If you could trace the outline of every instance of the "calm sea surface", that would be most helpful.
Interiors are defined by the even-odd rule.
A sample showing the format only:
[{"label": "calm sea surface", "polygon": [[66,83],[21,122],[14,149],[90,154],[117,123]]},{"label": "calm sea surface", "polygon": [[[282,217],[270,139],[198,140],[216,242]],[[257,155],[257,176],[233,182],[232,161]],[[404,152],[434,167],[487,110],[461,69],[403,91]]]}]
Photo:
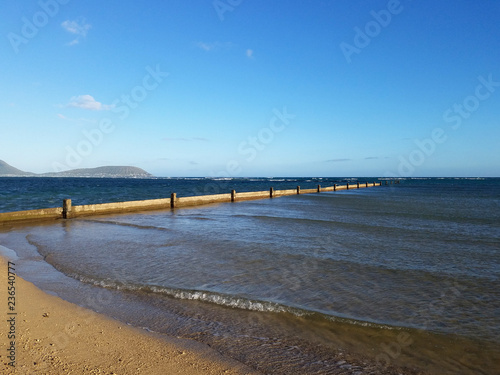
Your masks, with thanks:
[{"label": "calm sea surface", "polygon": [[[154,331],[198,339],[266,373],[339,373],[339,345],[349,352],[359,350],[378,365],[405,366],[435,373],[499,374],[500,315],[500,179],[403,179],[400,184],[365,189],[304,195],[134,214],[89,217],[40,225],[0,228],[0,242],[6,255],[18,258],[21,275],[50,291],[70,300]],[[179,196],[261,190],[323,186],[357,179],[153,179],[149,180],[0,178],[0,212],[60,206],[63,198],[73,198],[73,205],[168,197],[172,191]],[[353,370],[363,371],[363,366],[354,360]],[[379,180],[359,178],[361,182]]]}]

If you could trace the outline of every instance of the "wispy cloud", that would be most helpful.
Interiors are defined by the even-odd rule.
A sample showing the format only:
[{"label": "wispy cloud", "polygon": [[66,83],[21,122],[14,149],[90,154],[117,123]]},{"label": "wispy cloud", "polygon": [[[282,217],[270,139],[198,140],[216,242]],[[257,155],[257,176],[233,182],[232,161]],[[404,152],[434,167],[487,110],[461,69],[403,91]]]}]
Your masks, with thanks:
[{"label": "wispy cloud", "polygon": [[65,45],[69,46],[72,46],[78,44],[79,44],[79,39],[77,39],[79,38],[75,39]]},{"label": "wispy cloud", "polygon": [[73,34],[74,34],[85,37],[86,36],[88,31],[91,27],[91,25],[87,23],[86,23],[85,19],[82,19],[73,21],[68,20],[64,21],[61,25],[65,30]]},{"label": "wispy cloud", "polygon": [[340,158],[342,159],[333,159],[327,160],[325,161],[329,163],[332,162],[343,162],[352,161],[352,159],[344,158]]},{"label": "wispy cloud", "polygon": [[247,49],[246,52],[246,56],[251,59],[255,58],[254,57],[253,54],[254,56],[254,51],[251,49]]},{"label": "wispy cloud", "polygon": [[65,116],[61,114],[57,114],[57,116],[61,119],[69,121],[73,121],[73,119],[70,119]]},{"label": "wispy cloud", "polygon": [[76,96],[71,98],[69,104],[68,102],[67,107],[72,107],[97,111],[114,109],[114,105],[106,105],[101,103],[97,101],[90,95],[82,95]]},{"label": "wispy cloud", "polygon": [[214,49],[215,47],[216,46],[212,43],[199,42],[195,45],[201,49],[206,51],[210,51]]},{"label": "wispy cloud", "polygon": [[80,42],[81,39],[86,37],[87,33],[91,29],[91,25],[87,23],[85,19],[73,20],[75,21],[67,20],[61,23],[61,26],[68,32],[77,36],[77,37],[66,45],[71,46],[81,43]]},{"label": "wispy cloud", "polygon": [[199,48],[207,52],[225,48],[230,48],[234,46],[234,44],[230,42],[221,42],[217,41],[215,42],[197,42],[195,45]]},{"label": "wispy cloud", "polygon": [[374,160],[387,159],[391,159],[391,157],[385,156],[386,157],[380,156],[372,156],[368,157],[365,157],[365,160]]}]

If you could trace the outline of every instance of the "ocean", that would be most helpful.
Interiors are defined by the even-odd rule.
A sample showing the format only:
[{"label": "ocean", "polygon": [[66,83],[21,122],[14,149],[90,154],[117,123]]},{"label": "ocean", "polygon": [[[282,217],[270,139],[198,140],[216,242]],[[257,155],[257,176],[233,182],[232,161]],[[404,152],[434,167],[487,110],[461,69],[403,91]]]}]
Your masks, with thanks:
[{"label": "ocean", "polygon": [[[68,300],[154,332],[195,339],[266,374],[367,374],[371,373],[500,374],[500,178],[407,178],[398,183],[365,189],[288,196],[279,198],[126,214],[88,217],[62,221],[0,228],[0,248],[7,257],[16,259],[19,274],[47,291]],[[0,212],[61,206],[62,199],[71,198],[74,205],[170,197],[171,191],[180,196],[264,190],[301,188],[380,180],[373,178],[137,179],[0,178]]]}]

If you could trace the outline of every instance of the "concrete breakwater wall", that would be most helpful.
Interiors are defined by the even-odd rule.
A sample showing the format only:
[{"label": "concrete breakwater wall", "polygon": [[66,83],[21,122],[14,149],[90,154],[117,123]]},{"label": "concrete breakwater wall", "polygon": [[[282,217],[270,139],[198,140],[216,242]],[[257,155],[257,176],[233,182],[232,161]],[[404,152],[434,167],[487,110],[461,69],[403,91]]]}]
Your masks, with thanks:
[{"label": "concrete breakwater wall", "polygon": [[[325,187],[318,186],[312,189],[302,189],[298,185],[296,189],[282,190],[275,190],[271,187],[268,191],[246,192],[242,192],[238,193],[233,190],[227,194],[222,194],[182,197],[177,198],[176,193],[172,193],[170,198],[97,204],[93,204],[73,206],[70,198],[63,200],[62,207],[0,213],[0,225],[35,221],[65,219],[93,215],[122,213],[164,209],[169,209],[218,203],[273,198],[290,195],[315,193],[363,188],[375,186],[381,186],[383,182],[369,182],[361,183],[357,182],[352,184],[340,185]],[[398,181],[386,181],[385,184],[394,183],[398,183]]]}]

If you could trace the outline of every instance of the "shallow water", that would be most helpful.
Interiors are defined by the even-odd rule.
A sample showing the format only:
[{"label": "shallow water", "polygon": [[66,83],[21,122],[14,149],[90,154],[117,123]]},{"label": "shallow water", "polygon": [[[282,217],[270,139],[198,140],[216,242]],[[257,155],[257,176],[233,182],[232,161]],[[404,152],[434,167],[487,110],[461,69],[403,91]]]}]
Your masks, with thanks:
[{"label": "shallow water", "polygon": [[[296,196],[183,209],[87,218],[30,227],[14,228],[1,234],[2,244],[15,250],[25,262],[26,274],[46,263],[83,284],[58,275],[48,267],[38,279],[63,296],[70,287],[79,291],[70,298],[82,304],[91,289],[111,291],[113,304],[105,303],[100,308],[113,315],[156,331],[189,337],[210,343],[258,368],[266,363],[266,371],[288,373],[295,368],[300,373],[336,373],[340,347],[348,348],[360,358],[366,356],[379,362],[451,373],[496,373],[495,360],[500,358],[497,348],[500,341],[500,180],[407,180],[395,186]],[[268,358],[269,347],[275,348],[275,361]],[[398,340],[401,331],[410,336],[409,340]],[[254,355],[246,354],[250,346]]]}]

